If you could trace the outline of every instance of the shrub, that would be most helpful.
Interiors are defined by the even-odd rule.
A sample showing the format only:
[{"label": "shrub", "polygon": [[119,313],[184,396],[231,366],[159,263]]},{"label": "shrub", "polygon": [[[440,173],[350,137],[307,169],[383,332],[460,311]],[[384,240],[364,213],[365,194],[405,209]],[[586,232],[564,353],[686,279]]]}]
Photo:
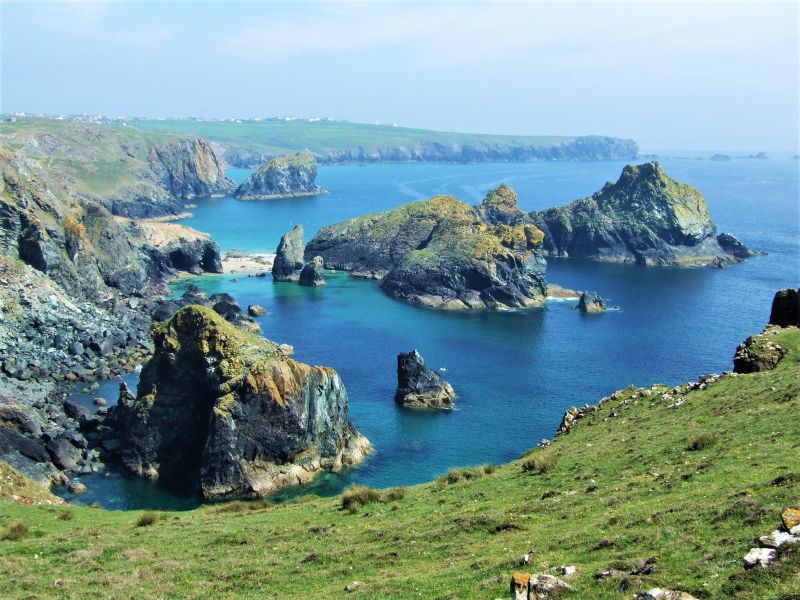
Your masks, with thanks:
[{"label": "shrub", "polygon": [[136,524],[137,527],[142,527],[149,526],[155,524],[158,519],[158,516],[155,512],[149,511],[144,513],[137,519]]},{"label": "shrub", "polygon": [[464,480],[470,480],[480,478],[483,474],[483,470],[470,467],[461,467],[452,469],[438,480],[443,483],[454,484]]},{"label": "shrub", "polygon": [[543,473],[551,470],[556,464],[558,460],[558,454],[552,450],[545,450],[531,455],[522,462],[522,468],[523,472],[538,473]]},{"label": "shrub", "polygon": [[378,502],[382,499],[379,492],[366,486],[360,486],[354,485],[343,492],[341,502],[342,508],[355,513],[358,509],[371,503]]},{"label": "shrub", "polygon": [[27,525],[21,522],[18,522],[7,527],[0,538],[5,541],[14,541],[22,539],[30,531]]},{"label": "shrub", "polygon": [[383,502],[391,502],[403,499],[406,494],[405,488],[400,487],[396,487],[388,490],[383,494],[382,499]]},{"label": "shrub", "polygon": [[696,451],[704,449],[711,446],[715,443],[716,439],[712,434],[704,432],[697,435],[690,440],[687,449],[690,451]]},{"label": "shrub", "polygon": [[482,471],[483,469],[484,474],[490,474],[494,473],[497,469],[497,466],[493,464],[487,464],[482,466]]},{"label": "shrub", "polygon": [[74,518],[74,514],[71,510],[67,509],[60,512],[58,518],[63,521],[69,521],[73,519]]}]

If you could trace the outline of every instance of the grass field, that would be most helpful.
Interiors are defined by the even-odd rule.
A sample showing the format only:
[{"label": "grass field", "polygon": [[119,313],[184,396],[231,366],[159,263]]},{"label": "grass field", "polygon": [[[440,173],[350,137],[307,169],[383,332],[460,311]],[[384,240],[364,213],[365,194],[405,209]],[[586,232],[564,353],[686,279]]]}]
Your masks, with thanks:
[{"label": "grass field", "polygon": [[[634,592],[656,586],[687,591],[699,598],[789,599],[800,593],[800,558],[796,550],[771,569],[743,570],[742,558],[757,537],[777,527],[782,509],[800,501],[800,330],[790,327],[774,339],[792,350],[773,372],[722,378],[705,389],[679,394],[657,385],[648,392],[631,388],[618,394],[548,447],[503,467],[454,470],[437,482],[393,491],[354,490],[346,500],[306,497],[287,504],[235,502],[176,513],[111,512],[96,508],[23,505],[0,499],[0,557],[0,598],[289,598],[491,598],[507,597],[507,583],[522,553],[534,550],[531,569],[544,570],[561,565],[576,565],[579,571],[571,580],[575,590],[563,597],[602,599],[631,598]],[[593,575],[611,568],[615,577],[598,579]],[[350,594],[344,588],[356,581],[361,582]],[[680,396],[686,401],[672,408]],[[488,420],[487,427],[503,427]]]}]

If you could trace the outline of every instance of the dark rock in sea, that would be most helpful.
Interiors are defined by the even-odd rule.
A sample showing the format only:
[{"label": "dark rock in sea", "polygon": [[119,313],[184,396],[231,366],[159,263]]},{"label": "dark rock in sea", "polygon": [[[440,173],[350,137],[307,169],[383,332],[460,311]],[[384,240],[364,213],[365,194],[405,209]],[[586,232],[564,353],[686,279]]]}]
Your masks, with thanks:
[{"label": "dark rock in sea", "polygon": [[769,321],[769,324],[781,327],[800,326],[800,289],[790,289],[779,290],[775,295],[773,299]]},{"label": "dark rock in sea", "polygon": [[299,284],[301,285],[314,287],[326,285],[323,271],[324,263],[323,258],[319,256],[315,256],[304,266],[299,275]]},{"label": "dark rock in sea", "polygon": [[286,233],[282,236],[276,251],[276,256],[273,265],[272,272],[274,281],[297,281],[304,264],[304,232],[302,226],[298,224],[294,227],[292,231]]},{"label": "dark rock in sea", "polygon": [[581,199],[563,207],[530,213],[531,221],[545,233],[543,248],[549,255],[576,257],[605,261],[654,265],[691,265],[724,266],[741,261],[752,253],[731,236],[725,234],[719,239],[702,195],[698,190],[669,178],[657,161],[636,166],[626,166],[617,183],[608,183],[591,197]]},{"label": "dark rock in sea", "polygon": [[742,260],[759,254],[759,253],[747,247],[737,238],[731,234],[727,233],[722,233],[717,236],[717,240],[721,248],[727,253],[737,259]]},{"label": "dark rock in sea", "polygon": [[324,193],[323,189],[316,185],[317,165],[313,154],[309,152],[304,152],[291,156],[286,156],[275,158],[262,165],[243,183],[234,192],[235,197],[244,200],[249,200],[318,195]]},{"label": "dark rock in sea", "polygon": [[745,158],[763,160],[768,159],[768,156],[764,151],[749,155]]},{"label": "dark rock in sea", "polygon": [[585,291],[581,293],[577,309],[584,313],[595,314],[607,311],[607,305],[604,299],[596,292],[591,292]]},{"label": "dark rock in sea", "polygon": [[451,385],[444,380],[439,374],[426,367],[422,356],[415,349],[408,353],[400,353],[397,358],[397,365],[398,383],[394,401],[406,408],[439,409],[450,410],[454,408],[455,393]]},{"label": "dark rock in sea", "polygon": [[120,444],[104,444],[107,455],[120,461],[131,474],[158,480],[166,486],[195,490],[207,499],[268,494],[282,487],[308,482],[323,470],[336,470],[359,463],[369,450],[369,442],[349,423],[347,393],[337,373],[328,367],[309,366],[292,360],[274,343],[231,326],[215,312],[205,307],[189,306],[180,310],[171,320],[153,327],[155,354],[143,368],[136,398],[122,388],[119,401],[105,421],[110,430],[109,436]]},{"label": "dark rock in sea", "polygon": [[234,190],[235,184],[224,175],[224,170],[210,145],[202,139],[182,140],[177,142],[154,146],[148,158],[148,164],[163,187],[175,198],[185,199],[227,194]]},{"label": "dark rock in sea", "polygon": [[381,288],[394,297],[419,305],[449,309],[497,308],[534,306],[543,302],[547,291],[544,273],[546,264],[539,250],[543,235],[536,227],[526,224],[487,223],[482,216],[513,212],[509,206],[516,198],[510,188],[499,188],[489,193],[501,206],[472,207],[451,196],[440,196],[322,228],[306,248],[305,257],[321,256],[328,268],[351,271],[354,276],[382,279]]},{"label": "dark rock in sea", "polygon": [[179,300],[166,300],[158,305],[153,314],[153,321],[165,321],[172,318],[178,310],[185,306],[196,305],[210,307],[227,321],[245,330],[256,333],[260,332],[260,328],[253,318],[252,312],[244,313],[235,298],[227,293],[221,293],[215,294],[210,297],[196,285],[190,283]]},{"label": "dark rock in sea", "polygon": [[256,317],[261,316],[266,314],[266,309],[259,305],[248,305],[248,314],[252,317]]},{"label": "dark rock in sea", "polygon": [[710,160],[715,161],[731,161],[732,159],[729,155],[721,154],[715,154],[710,157]]}]

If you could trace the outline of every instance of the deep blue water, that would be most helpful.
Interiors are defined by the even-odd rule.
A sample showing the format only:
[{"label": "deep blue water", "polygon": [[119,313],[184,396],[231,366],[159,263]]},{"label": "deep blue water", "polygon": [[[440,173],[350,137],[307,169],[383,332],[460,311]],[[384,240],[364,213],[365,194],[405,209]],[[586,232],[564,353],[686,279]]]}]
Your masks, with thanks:
[{"label": "deep blue water", "polygon": [[[735,344],[764,326],[775,289],[800,284],[798,193],[798,160],[776,159],[723,161],[663,159],[667,173],[702,190],[719,230],[732,232],[752,247],[770,253],[724,270],[625,266],[561,260],[549,260],[548,280],[571,288],[596,290],[622,309],[591,317],[576,312],[571,302],[551,302],[542,308],[506,313],[451,313],[413,307],[386,297],[373,282],[350,279],[345,273],[330,274],[326,288],[314,289],[258,278],[211,276],[194,279],[210,292],[228,291],[244,305],[258,302],[270,311],[258,320],[266,337],[294,345],[297,360],[337,368],[349,390],[351,420],[373,443],[377,451],[360,467],[343,475],[328,475],[302,492],[335,493],[352,480],[376,487],[413,484],[429,480],[454,466],[507,461],[552,434],[566,407],[593,401],[627,385],[674,384],[730,368]],[[562,204],[595,191],[607,180],[616,180],[624,162],[577,162],[461,165],[418,164],[321,167],[318,182],[331,192],[320,197],[245,203],[230,199],[201,201],[187,224],[212,234],[224,250],[273,251],[281,234],[296,222],[305,225],[308,240],[321,225],[441,193],[449,193],[477,203],[489,188],[505,181],[517,189],[522,207],[529,210]],[[432,368],[442,367],[458,394],[456,411],[442,415],[399,410],[393,402],[397,353],[417,347]],[[91,491],[80,500],[122,508],[150,505],[185,506],[143,484],[100,475],[87,479]],[[116,381],[104,392],[111,400],[116,394]],[[178,295],[189,281],[183,280],[172,288]],[[233,169],[233,177],[240,179],[249,172]]]}]

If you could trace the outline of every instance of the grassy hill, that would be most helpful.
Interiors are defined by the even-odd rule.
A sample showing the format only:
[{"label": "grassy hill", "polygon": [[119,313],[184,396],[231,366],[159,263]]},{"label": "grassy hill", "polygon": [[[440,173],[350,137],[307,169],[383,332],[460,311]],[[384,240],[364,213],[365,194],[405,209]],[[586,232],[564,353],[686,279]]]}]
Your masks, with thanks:
[{"label": "grassy hill", "polygon": [[[743,570],[742,558],[757,537],[777,527],[782,510],[800,499],[800,330],[788,327],[773,339],[791,350],[774,371],[726,377],[695,391],[654,386],[650,390],[627,389],[619,392],[549,446],[502,467],[453,470],[437,482],[398,490],[352,493],[348,500],[307,497],[282,505],[237,502],[178,513],[108,512],[98,508],[28,506],[0,499],[0,539],[0,589],[1,597],[108,597],[171,598],[232,597],[495,598],[508,596],[508,581],[521,555],[533,548],[532,571],[563,565],[577,565],[578,573],[571,580],[575,591],[563,597],[602,599],[631,598],[633,593],[656,586],[684,590],[699,598],[790,599],[800,593],[800,551],[788,552],[779,564],[769,569]],[[596,573],[611,569],[612,578],[595,578]],[[344,589],[355,581],[362,582],[349,594]],[[486,427],[504,427],[489,420]]]}]

